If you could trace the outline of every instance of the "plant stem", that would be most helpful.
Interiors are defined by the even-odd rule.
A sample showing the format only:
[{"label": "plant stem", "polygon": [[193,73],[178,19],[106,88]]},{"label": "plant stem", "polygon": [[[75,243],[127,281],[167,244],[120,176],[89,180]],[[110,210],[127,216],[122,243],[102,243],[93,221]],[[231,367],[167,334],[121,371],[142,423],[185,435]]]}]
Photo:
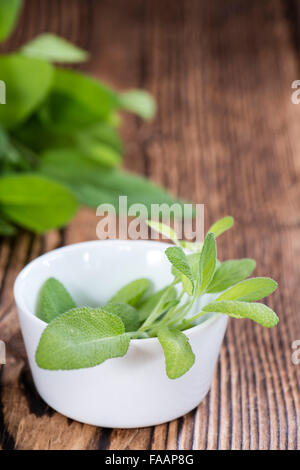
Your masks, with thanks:
[{"label": "plant stem", "polygon": [[148,330],[152,323],[157,319],[161,312],[161,308],[164,306],[165,300],[167,297],[171,289],[175,286],[176,282],[174,281],[173,281],[163,294],[156,306],[148,317],[145,321],[141,326],[138,331],[142,332]]}]

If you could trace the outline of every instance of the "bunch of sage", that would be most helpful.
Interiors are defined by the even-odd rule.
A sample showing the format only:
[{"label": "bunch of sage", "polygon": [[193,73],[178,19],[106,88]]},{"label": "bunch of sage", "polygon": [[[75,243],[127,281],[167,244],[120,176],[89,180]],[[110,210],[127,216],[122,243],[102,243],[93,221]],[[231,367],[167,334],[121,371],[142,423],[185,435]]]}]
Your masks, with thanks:
[{"label": "bunch of sage", "polygon": [[[46,281],[40,290],[37,303],[37,316],[48,324],[41,337],[36,353],[37,364],[42,368],[53,370],[68,370],[95,366],[110,358],[125,356],[132,339],[157,337],[164,351],[167,377],[174,380],[186,373],[195,362],[195,357],[188,339],[184,331],[195,326],[211,314],[227,315],[236,319],[250,319],[268,328],[274,327],[278,322],[278,316],[265,304],[256,302],[272,293],[278,285],[273,279],[265,277],[249,277],[257,264],[251,259],[228,260],[221,263],[217,258],[216,237],[231,227],[233,223],[232,217],[226,217],[212,226],[206,236],[203,244],[188,244],[191,253],[186,253],[186,242],[180,241],[172,229],[156,222],[148,222],[151,226],[173,238],[175,245],[166,249],[166,255],[172,267],[173,282],[156,293],[151,292],[151,282],[145,278],[133,281],[122,288],[104,305],[94,308],[86,306],[78,307],[66,289],[57,279],[51,278]],[[202,308],[195,314],[191,314],[192,307],[197,305],[197,301],[207,294],[213,294],[214,301],[201,302]]]},{"label": "bunch of sage", "polygon": [[[118,93],[99,81],[81,72],[52,64],[78,64],[88,59],[88,53],[62,38],[46,33],[35,38],[13,53],[0,55],[0,82],[6,85],[6,103],[0,105],[0,234],[9,235],[15,233],[15,225],[37,232],[42,232],[65,225],[75,214],[79,204],[95,207],[103,203],[112,204],[118,212],[118,195],[128,195],[128,205],[141,202],[148,206],[152,203],[174,203],[173,199],[166,191],[145,179],[118,169],[122,160],[123,144],[117,131],[120,124],[119,110],[129,110],[144,119],[151,119],[155,112],[155,102],[146,91],[134,90]],[[0,0],[0,42],[5,41],[10,35],[16,23],[22,7],[22,0]]]}]

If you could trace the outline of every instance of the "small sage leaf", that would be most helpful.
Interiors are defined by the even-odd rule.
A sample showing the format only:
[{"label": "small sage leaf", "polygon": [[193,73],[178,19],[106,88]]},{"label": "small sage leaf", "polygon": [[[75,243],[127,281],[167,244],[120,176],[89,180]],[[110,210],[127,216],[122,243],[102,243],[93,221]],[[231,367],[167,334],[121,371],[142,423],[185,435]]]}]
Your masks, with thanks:
[{"label": "small sage leaf", "polygon": [[85,61],[88,59],[88,53],[85,51],[74,45],[65,39],[50,33],[45,33],[38,36],[23,46],[20,51],[24,55],[39,59],[47,60],[51,62],[77,63]]},{"label": "small sage leaf", "polygon": [[228,289],[219,296],[216,300],[237,300],[247,302],[251,302],[259,300],[269,295],[277,289],[277,283],[273,279],[264,277],[257,277],[244,280],[233,286]]},{"label": "small sage leaf", "polygon": [[22,7],[23,1],[21,0],[2,0],[0,3],[0,42],[8,38],[12,32],[15,26],[19,16]]},{"label": "small sage leaf", "polygon": [[119,95],[119,103],[122,108],[136,114],[144,119],[151,119],[154,117],[156,109],[156,104],[152,96],[148,92],[141,90],[131,90],[124,92]]},{"label": "small sage leaf", "polygon": [[179,243],[178,238],[176,232],[172,228],[167,225],[163,224],[163,223],[152,220],[146,220],[147,224],[153,229],[164,236],[164,237],[173,241],[173,243],[177,245]]},{"label": "small sage leaf", "polygon": [[56,279],[52,277],[45,281],[40,290],[38,296],[37,304],[36,309],[36,313],[37,317],[44,321],[48,323],[63,313],[76,307],[76,305],[72,298],[66,289],[61,282]]},{"label": "small sage leaf", "polygon": [[139,327],[141,323],[139,316],[138,310],[130,305],[123,303],[118,302],[114,303],[109,303],[102,308],[108,312],[116,315],[120,317],[123,322],[125,327],[125,331],[128,332],[136,331]]},{"label": "small sage leaf", "polygon": [[191,270],[188,259],[181,247],[168,247],[165,252],[169,260],[176,269],[180,273],[183,284],[184,289],[189,293],[190,296],[193,291],[194,285],[193,277]]},{"label": "small sage leaf", "polygon": [[205,312],[211,312],[225,314],[239,319],[244,318],[248,318],[266,327],[270,328],[275,327],[279,320],[275,312],[265,305],[260,303],[250,303],[239,301],[222,300],[220,301],[212,302],[201,309]]},{"label": "small sage leaf", "polygon": [[118,357],[124,356],[128,349],[130,338],[125,332],[124,324],[120,318],[101,309],[94,309],[85,307],[71,310],[61,315],[52,321],[46,328],[42,334],[36,353],[36,361],[39,367],[50,370],[70,370],[96,366],[108,359]]},{"label": "small sage leaf", "polygon": [[208,293],[214,293],[221,292],[231,286],[245,279],[252,273],[255,268],[256,264],[254,260],[250,259],[242,259],[238,260],[229,260],[222,263],[216,270],[213,278],[207,290]]},{"label": "small sage leaf", "polygon": [[229,216],[228,216],[221,219],[211,226],[208,232],[214,233],[214,234],[216,238],[226,231],[230,229],[234,224],[234,220],[233,217]]},{"label": "small sage leaf", "polygon": [[108,303],[125,303],[134,306],[139,302],[149,289],[152,286],[149,280],[145,278],[141,278],[133,281],[123,287],[110,299]]},{"label": "small sage leaf", "polygon": [[201,294],[205,292],[211,281],[213,277],[215,271],[217,259],[217,254],[216,241],[215,237],[213,233],[208,233],[206,236],[200,257],[200,270],[199,268],[200,292]]},{"label": "small sage leaf", "polygon": [[162,328],[158,333],[158,338],[164,352],[167,376],[171,379],[175,379],[183,375],[191,368],[195,361],[195,356],[192,350],[188,339],[180,330],[167,328]]}]

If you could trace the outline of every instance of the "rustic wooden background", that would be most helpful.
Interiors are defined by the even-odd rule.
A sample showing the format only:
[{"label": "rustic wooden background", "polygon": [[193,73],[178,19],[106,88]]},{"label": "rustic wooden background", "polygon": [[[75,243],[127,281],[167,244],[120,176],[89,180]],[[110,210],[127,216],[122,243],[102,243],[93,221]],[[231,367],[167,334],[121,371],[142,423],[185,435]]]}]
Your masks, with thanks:
[{"label": "rustic wooden background", "polygon": [[8,364],[2,368],[0,395],[0,446],[4,449],[293,449],[300,448],[300,404],[299,397],[300,367],[291,363],[291,342],[300,338],[299,289],[300,242],[300,107],[291,103],[291,82],[300,77],[300,2],[291,0],[209,0],[97,0],[28,0],[18,29],[5,47],[9,51],[41,31],[51,31],[63,35],[92,52],[92,59],[84,68],[120,89],[142,87],[153,93],[158,101],[158,113],[154,123],[146,124],[131,116],[125,119],[124,133],[127,143],[126,167],[150,177],[180,196],[206,205],[207,223],[230,213],[236,218],[236,228],[221,238],[220,243],[224,257],[255,257],[258,261],[257,275],[270,274],[279,281],[280,288],[268,302],[280,314],[280,327],[270,331],[246,321],[231,321],[222,350],[210,394],[199,407],[181,419],[153,428],[126,430],[97,428],[72,421],[53,411],[36,394],[28,368],[13,299],[12,287],[16,275],[29,260],[54,247],[95,238],[96,217],[93,211],[83,210],[67,229],[40,238],[24,233],[15,239],[3,240],[0,253],[1,285],[0,336],[8,345]]}]

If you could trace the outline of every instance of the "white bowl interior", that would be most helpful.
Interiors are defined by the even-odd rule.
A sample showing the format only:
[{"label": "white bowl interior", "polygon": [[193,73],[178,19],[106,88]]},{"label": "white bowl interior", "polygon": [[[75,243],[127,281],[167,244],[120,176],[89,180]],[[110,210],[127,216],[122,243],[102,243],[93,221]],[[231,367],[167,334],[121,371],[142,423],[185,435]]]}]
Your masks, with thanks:
[{"label": "white bowl interior", "polygon": [[164,243],[141,241],[116,241],[96,241],[76,244],[53,251],[38,258],[31,263],[22,271],[17,279],[15,287],[16,300],[25,311],[34,314],[39,289],[46,279],[54,277],[63,283],[71,294],[78,306],[88,305],[94,307],[103,305],[115,294],[117,290],[127,283],[141,277],[146,277],[152,281],[154,291],[168,285],[172,279],[170,264],[167,259],[164,252],[168,245]]}]

